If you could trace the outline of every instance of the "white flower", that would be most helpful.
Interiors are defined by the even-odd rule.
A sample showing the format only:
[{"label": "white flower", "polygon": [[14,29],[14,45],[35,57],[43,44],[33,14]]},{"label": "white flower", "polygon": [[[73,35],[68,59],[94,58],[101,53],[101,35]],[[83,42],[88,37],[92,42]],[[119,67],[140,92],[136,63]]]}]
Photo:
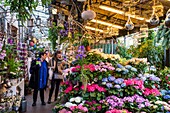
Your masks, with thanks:
[{"label": "white flower", "polygon": [[65,105],[65,107],[69,108],[74,105],[70,102],[67,102]]},{"label": "white flower", "polygon": [[82,99],[81,97],[76,97],[75,100],[76,103],[80,103]]},{"label": "white flower", "polygon": [[156,101],[155,104],[162,104],[162,101]]},{"label": "white flower", "polygon": [[169,112],[170,108],[168,106],[164,106],[165,110],[168,110]]},{"label": "white flower", "polygon": [[[78,106],[76,104],[72,104],[72,106]],[[70,107],[71,107],[71,106],[70,105]]]},{"label": "white flower", "polygon": [[73,102],[75,101],[75,98],[72,98],[68,101]]}]

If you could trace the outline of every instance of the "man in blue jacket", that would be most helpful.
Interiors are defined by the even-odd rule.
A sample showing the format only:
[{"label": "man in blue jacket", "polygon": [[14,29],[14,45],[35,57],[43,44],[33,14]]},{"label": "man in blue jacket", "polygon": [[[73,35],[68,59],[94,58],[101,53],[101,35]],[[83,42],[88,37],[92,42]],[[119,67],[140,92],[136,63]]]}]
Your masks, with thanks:
[{"label": "man in blue jacket", "polygon": [[48,64],[46,60],[45,61],[46,57],[46,53],[44,52],[43,52],[39,54],[39,58],[35,60],[32,61],[30,70],[31,76],[31,77],[30,81],[29,86],[34,89],[33,96],[33,102],[32,106],[36,106],[37,97],[38,93],[39,90],[40,92],[40,96],[42,104],[42,105],[46,105],[45,101],[44,100],[44,89],[45,89],[47,85],[48,75]]}]

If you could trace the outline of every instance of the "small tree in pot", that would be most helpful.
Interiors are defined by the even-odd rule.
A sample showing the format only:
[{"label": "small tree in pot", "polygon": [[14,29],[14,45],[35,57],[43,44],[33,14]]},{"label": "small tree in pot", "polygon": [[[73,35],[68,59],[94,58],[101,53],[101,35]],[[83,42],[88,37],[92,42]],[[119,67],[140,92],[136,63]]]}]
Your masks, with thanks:
[{"label": "small tree in pot", "polygon": [[89,41],[85,38],[84,38],[81,45],[83,45],[86,49],[86,51],[90,51],[90,46]]}]

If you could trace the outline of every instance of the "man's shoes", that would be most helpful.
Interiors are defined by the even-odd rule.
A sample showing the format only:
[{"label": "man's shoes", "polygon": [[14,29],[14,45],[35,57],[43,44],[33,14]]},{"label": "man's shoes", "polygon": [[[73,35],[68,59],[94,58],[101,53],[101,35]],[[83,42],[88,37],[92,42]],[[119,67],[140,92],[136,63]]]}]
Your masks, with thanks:
[{"label": "man's shoes", "polygon": [[42,105],[46,105],[46,103],[44,102],[42,102]]},{"label": "man's shoes", "polygon": [[49,99],[47,103],[50,104],[51,104],[51,101]]},{"label": "man's shoes", "polygon": [[33,103],[32,106],[36,106],[36,103]]}]

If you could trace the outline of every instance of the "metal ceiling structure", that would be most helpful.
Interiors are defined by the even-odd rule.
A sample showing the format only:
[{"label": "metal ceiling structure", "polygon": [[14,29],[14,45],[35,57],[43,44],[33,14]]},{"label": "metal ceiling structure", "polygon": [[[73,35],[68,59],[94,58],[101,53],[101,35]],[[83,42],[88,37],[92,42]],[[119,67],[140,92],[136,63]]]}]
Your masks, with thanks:
[{"label": "metal ceiling structure", "polygon": [[[135,29],[129,32],[131,32],[132,33],[138,31],[139,31],[140,26],[144,24],[147,24],[150,28],[154,27],[156,27],[149,24],[149,20],[153,12],[153,8],[155,8],[155,12],[156,14],[160,19],[161,20],[166,12],[167,8],[169,8],[170,6],[170,1],[166,0],[90,0],[86,0],[86,2],[78,2],[78,0],[65,0],[68,3],[63,5],[61,2],[64,0],[54,0],[53,0],[52,5],[54,7],[58,9],[58,12],[64,12],[66,16],[70,14],[70,7],[72,7],[74,2],[75,5],[80,9],[77,11],[76,12],[76,7],[71,13],[75,19],[81,20],[80,17],[82,11],[87,10],[88,5],[90,5],[90,9],[96,12],[97,16],[96,16],[95,20],[99,20],[103,22],[112,23],[112,24],[124,27],[128,19],[129,14],[130,16],[132,21],[135,25]],[[109,26],[105,23],[101,24],[101,22],[88,21],[86,24],[91,27],[99,29],[106,31],[108,27]],[[124,28],[119,30],[119,34],[125,35],[127,34],[127,30],[125,30]],[[112,10],[108,10],[109,7]]]}]

